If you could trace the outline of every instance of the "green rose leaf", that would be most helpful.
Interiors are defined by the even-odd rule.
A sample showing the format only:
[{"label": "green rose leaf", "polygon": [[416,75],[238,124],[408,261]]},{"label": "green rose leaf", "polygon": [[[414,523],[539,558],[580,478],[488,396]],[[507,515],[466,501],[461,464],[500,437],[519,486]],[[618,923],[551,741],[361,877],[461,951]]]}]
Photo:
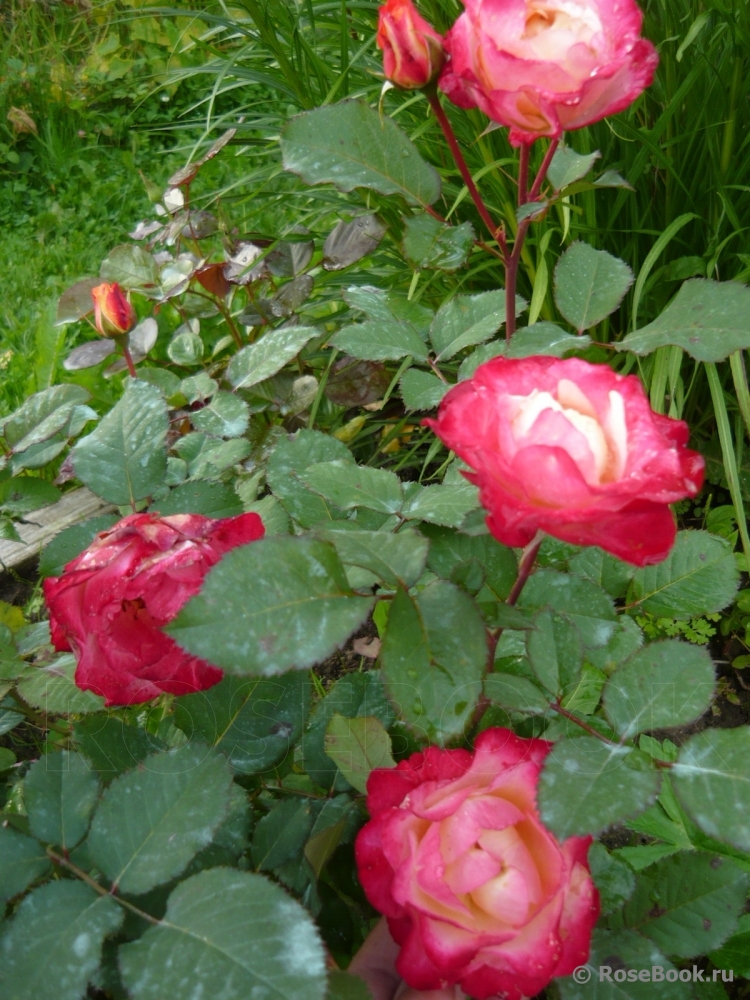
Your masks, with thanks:
[{"label": "green rose leaf", "polygon": [[95,493],[111,503],[119,505],[133,504],[147,497],[162,485],[167,472],[165,440],[168,428],[167,407],[162,394],[156,387],[142,381],[129,379],[123,396],[92,433],[78,442],[72,452],[72,461],[77,476]]},{"label": "green rose leaf", "polygon": [[137,726],[128,724],[116,716],[106,713],[94,713],[75,723],[73,731],[76,745],[102,777],[110,778],[132,768],[146,759],[150,754],[167,749],[166,745],[160,738]]},{"label": "green rose leaf", "polygon": [[62,496],[61,492],[49,482],[39,478],[28,476],[18,476],[0,481],[0,511],[13,516],[21,516],[57,502]]},{"label": "green rose leaf", "polygon": [[590,171],[601,155],[598,151],[588,154],[580,154],[570,147],[561,145],[555,152],[547,174],[547,179],[556,192],[585,177]]},{"label": "green rose leaf", "polygon": [[103,261],[100,270],[100,277],[107,282],[115,282],[127,289],[148,290],[154,290],[158,283],[158,273],[157,266],[152,255],[142,247],[135,244],[129,243],[116,246]]},{"label": "green rose leaf", "polygon": [[730,603],[737,589],[739,578],[732,547],[726,539],[701,531],[688,530],[679,532],[673,549],[663,562],[636,571],[633,577],[630,602],[639,602],[645,610],[654,616],[684,619],[720,611]]},{"label": "green rose leaf", "polygon": [[712,952],[709,956],[715,967],[726,970],[733,970],[735,976],[750,978],[750,912],[739,916],[737,932],[716,951]]},{"label": "green rose leaf", "polygon": [[331,345],[346,354],[359,359],[372,361],[383,360],[397,360],[409,355],[420,361],[427,361],[428,352],[425,344],[409,323],[391,319],[385,321],[371,320],[346,326],[341,329],[330,340]]},{"label": "green rose leaf", "polygon": [[97,801],[99,792],[99,781],[96,774],[79,754],[64,750],[59,753],[46,754],[32,765],[24,781],[24,797],[31,833],[41,841],[70,850],[86,835],[92,813]]},{"label": "green rose leaf", "polygon": [[30,668],[23,676],[18,684],[18,692],[27,703],[49,714],[82,714],[100,711],[104,706],[104,699],[90,691],[81,690],[76,685],[74,679],[77,665],[75,657],[71,654],[61,654],[47,666]]},{"label": "green rose leaf", "polygon": [[485,630],[476,606],[468,596],[452,584],[438,580],[429,585],[414,598],[400,587],[391,606],[387,628],[381,651],[381,661],[389,693],[408,724],[431,740],[442,743],[451,737],[461,733],[479,697],[487,658]]},{"label": "green rose leaf", "polygon": [[725,841],[745,852],[750,852],[750,726],[729,729],[708,729],[693,736],[686,741],[671,772],[674,789],[679,799],[691,817],[705,834],[720,841]]},{"label": "green rose leaf", "polygon": [[415,584],[423,573],[429,546],[427,539],[416,531],[407,528],[394,535],[384,532],[356,530],[337,530],[333,528],[320,532],[321,537],[333,544],[341,560],[345,565],[356,566],[370,571],[387,584],[395,586],[400,582],[409,587]]},{"label": "green rose leaf", "polygon": [[520,608],[540,608],[548,607],[564,614],[577,627],[586,646],[595,648],[606,644],[615,632],[617,618],[612,601],[604,591],[589,580],[548,569],[539,569],[531,576],[524,589],[518,602]]},{"label": "green rose leaf", "polygon": [[235,394],[223,391],[216,394],[208,404],[193,414],[190,419],[197,430],[217,437],[230,438],[241,436],[247,429],[249,421],[249,413],[247,404]]},{"label": "green rose leaf", "polygon": [[635,877],[632,870],[628,864],[608,852],[604,845],[595,841],[589,848],[588,859],[591,873],[600,896],[601,910],[602,914],[606,915],[619,909],[631,896],[635,888]]},{"label": "green rose leaf", "polygon": [[738,918],[744,908],[750,877],[727,859],[700,852],[685,851],[659,861],[644,871],[637,879],[635,891],[623,910],[625,924],[650,938],[667,954],[688,958],[704,954],[722,944],[736,930]]},{"label": "green rose leaf", "polygon": [[115,779],[105,793],[94,817],[87,842],[88,851],[94,864],[123,894],[140,894],[168,881],[181,872],[196,853],[209,844],[228,811],[232,778],[230,770],[222,757],[198,743],[181,748],[180,752],[154,754],[143,762],[142,766]]},{"label": "green rose leaf", "polygon": [[177,997],[184,991],[186,982],[203,997],[219,997],[223,1000],[246,1000],[250,997],[265,995],[278,1000],[324,1000],[326,988],[325,950],[312,920],[302,906],[263,876],[218,867],[195,875],[180,884],[171,894],[164,923],[147,931],[140,940],[120,947],[120,966],[124,984],[133,1000],[163,1000],[164,996]]},{"label": "green rose leaf", "polygon": [[0,825],[0,903],[4,904],[8,900],[24,891],[32,882],[49,871],[51,865],[44,848],[35,840],[11,828]]},{"label": "green rose leaf", "polygon": [[309,466],[299,477],[306,486],[340,508],[346,510],[361,506],[386,514],[398,513],[403,505],[403,491],[399,477],[389,470],[355,465],[346,461],[337,460]]},{"label": "green rose leaf", "polygon": [[319,812],[322,807],[320,801],[295,797],[276,802],[270,810],[258,823],[253,837],[252,850],[253,863],[258,870],[270,871],[301,855],[304,846],[312,830]]},{"label": "green rose leaf", "polygon": [[715,687],[714,668],[708,652],[704,648],[676,640],[668,640],[649,644],[619,665],[605,686],[603,698],[606,714],[616,732],[624,739],[630,739],[640,732],[684,725],[700,717],[710,707]]},{"label": "green rose leaf", "polygon": [[[595,927],[592,938],[591,951],[585,967],[590,976],[567,976],[556,980],[563,1000],[690,1000],[692,993],[686,982],[666,980],[666,972],[677,973],[676,969],[660,951],[654,943],[636,932],[628,929],[613,931]],[[650,980],[655,966],[663,970],[664,979]],[[617,971],[631,972],[623,981],[617,981],[614,976]]]},{"label": "green rose leaf", "polygon": [[641,813],[654,801],[659,789],[660,776],[644,754],[619,745],[607,744],[591,736],[581,736],[559,740],[546,759],[539,783],[539,806],[542,820],[560,839],[588,833],[597,834],[611,824]]},{"label": "green rose leaf", "polygon": [[[430,338],[438,360],[448,360],[465,348],[485,341],[491,338],[505,322],[505,291],[501,290],[484,292],[473,295],[458,295],[451,299],[439,309],[431,325]],[[520,296],[516,298],[516,315],[522,313],[527,304]]]},{"label": "green rose leaf", "polygon": [[372,607],[372,599],[352,595],[344,571],[333,545],[315,539],[274,536],[231,551],[207,575],[201,593],[190,600],[166,629],[184,649],[234,674],[279,674],[291,668],[305,669],[326,658],[364,621]]},{"label": "green rose leaf", "polygon": [[401,394],[407,409],[412,410],[428,410],[436,408],[451,386],[431,373],[414,369],[410,369],[404,373],[400,381]]},{"label": "green rose leaf", "polygon": [[125,913],[110,896],[101,896],[82,882],[62,880],[49,883],[37,889],[21,902],[0,943],[0,994],[13,1000],[79,1000],[85,993],[87,983],[99,966],[104,938],[119,930]]},{"label": "green rose leaf", "polygon": [[474,242],[475,234],[471,223],[467,222],[457,226],[449,226],[425,213],[404,220],[405,232],[402,245],[404,254],[417,268],[433,268],[446,271],[454,271],[465,263]]},{"label": "green rose leaf", "polygon": [[270,679],[247,679],[228,676],[209,690],[181,697],[175,705],[175,723],[191,739],[196,737],[213,746],[226,756],[234,771],[244,774],[262,773],[276,766],[300,738],[309,711],[310,697],[310,679],[305,673],[295,671]]},{"label": "green rose leaf", "polygon": [[75,408],[88,401],[90,394],[86,389],[77,385],[67,384],[55,386],[30,396],[19,409],[0,421],[3,436],[14,452],[18,453],[33,445],[47,440],[65,429]]},{"label": "green rose leaf", "polygon": [[549,695],[526,678],[513,674],[501,672],[496,672],[488,675],[485,679],[483,688],[485,697],[494,703],[499,705],[507,710],[532,715],[544,715],[548,712],[551,699]]},{"label": "green rose leaf", "polygon": [[445,527],[460,527],[467,514],[479,506],[477,487],[467,482],[453,484],[433,485],[420,488],[410,493],[409,498],[400,514],[408,520],[423,521]]},{"label": "green rose leaf", "polygon": [[604,251],[598,250],[582,242],[574,242],[559,259],[555,269],[555,300],[558,308],[567,321],[581,333],[599,323],[618,307],[633,282],[633,273],[626,263]]},{"label": "green rose leaf", "polygon": [[267,479],[269,487],[291,516],[303,527],[310,527],[321,522],[330,522],[345,516],[342,511],[308,489],[299,478],[310,466],[318,463],[334,461],[354,463],[353,457],[346,445],[330,435],[311,430],[299,430],[296,435],[280,442],[270,456],[267,466]]},{"label": "green rose leaf", "polygon": [[533,628],[527,633],[526,642],[527,653],[531,667],[541,684],[554,695],[561,694],[575,684],[581,671],[583,659],[583,647],[579,631],[566,617],[558,613],[543,612],[534,617]]},{"label": "green rose leaf", "polygon": [[646,355],[663,346],[672,345],[681,347],[694,359],[705,362],[720,362],[736,351],[750,347],[750,289],[737,281],[719,282],[707,279],[695,278],[684,283],[673,300],[655,321],[627,336],[617,345],[619,350],[627,350],[639,355]]},{"label": "green rose leaf", "polygon": [[55,576],[61,575],[65,566],[76,557],[93,542],[98,533],[110,529],[119,519],[113,514],[105,514],[90,519],[65,529],[55,536],[45,547],[42,551],[39,564],[39,572],[42,577]]},{"label": "green rose leaf", "polygon": [[322,701],[318,704],[302,743],[305,769],[315,783],[325,788],[340,792],[352,787],[325,751],[325,737],[328,724],[336,713],[347,718],[374,717],[387,729],[392,726],[395,718],[393,709],[386,696],[380,671],[371,670],[364,673],[349,674],[339,679]]},{"label": "green rose leaf", "polygon": [[248,388],[269,378],[277,373],[298,354],[309,341],[321,333],[316,328],[300,326],[284,327],[269,331],[254,343],[242,348],[232,359],[227,370],[227,377],[235,388]]},{"label": "green rose leaf", "polygon": [[185,513],[199,514],[219,519],[237,516],[243,513],[243,508],[239,497],[231,485],[219,482],[198,481],[181,484],[171,491],[168,496],[153,505],[161,516]]},{"label": "green rose leaf", "polygon": [[367,790],[367,779],[371,771],[377,768],[395,767],[395,762],[392,757],[390,737],[380,721],[372,716],[348,718],[337,713],[333,715],[327,726],[324,744],[326,754],[335,762],[344,777],[355,789],[364,794]]},{"label": "green rose leaf", "polygon": [[542,321],[516,331],[513,336],[504,353],[507,358],[524,358],[535,355],[543,355],[561,357],[570,350],[583,350],[591,345],[591,338],[584,334],[575,335],[569,334],[553,323]]},{"label": "green rose leaf", "polygon": [[383,195],[399,194],[409,203],[426,207],[436,201],[440,194],[440,181],[436,170],[424,161],[411,141],[391,119],[359,101],[345,101],[339,104],[325,106],[292,118],[284,128],[280,141],[285,169],[298,174],[308,184],[332,183],[341,191],[348,192],[358,187],[370,188]]}]

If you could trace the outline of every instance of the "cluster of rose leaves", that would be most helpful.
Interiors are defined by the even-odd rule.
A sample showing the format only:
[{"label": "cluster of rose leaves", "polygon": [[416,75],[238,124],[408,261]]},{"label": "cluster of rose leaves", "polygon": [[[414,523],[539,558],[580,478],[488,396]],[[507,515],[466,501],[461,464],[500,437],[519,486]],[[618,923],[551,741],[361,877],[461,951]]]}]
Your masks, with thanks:
[{"label": "cluster of rose leaves", "polygon": [[[457,985],[479,999],[499,994],[510,1000],[539,993],[554,976],[568,975],[586,960],[600,905],[586,859],[592,837],[572,837],[560,844],[540,821],[535,802],[538,776],[551,744],[496,728],[481,733],[473,751],[429,748],[392,769],[373,770],[368,783],[369,820],[356,839],[360,879],[371,903],[386,916],[391,935],[400,948],[395,968],[412,988],[431,990]],[[639,380],[578,359],[493,359],[446,395],[431,428],[470,467],[467,477],[478,486],[490,533],[507,546],[533,546],[543,532],[576,545],[596,545],[635,565],[664,560],[675,539],[675,523],[668,504],[699,492],[703,475],[703,458],[687,449],[688,426],[652,412]],[[521,145],[587,125],[628,105],[650,82],[658,59],[652,45],[640,37],[641,13],[632,1],[587,0],[572,13],[556,0],[471,0],[444,39],[421,17],[409,0],[390,0],[381,10],[378,37],[388,81],[407,89],[439,87],[459,107],[477,107],[509,130],[512,144]],[[161,630],[200,589],[206,573],[231,549],[263,537],[263,524],[255,513],[218,521],[199,516],[144,513],[126,517],[44,585],[55,646],[77,655],[77,685],[105,696],[109,705],[137,704],[167,692],[178,695],[209,688],[223,676],[218,668],[185,652]],[[104,284],[93,290],[96,329],[103,336],[121,336],[133,327],[136,314],[117,285]],[[353,966],[367,976],[374,964],[365,957]],[[370,983],[380,992],[377,964]]]}]

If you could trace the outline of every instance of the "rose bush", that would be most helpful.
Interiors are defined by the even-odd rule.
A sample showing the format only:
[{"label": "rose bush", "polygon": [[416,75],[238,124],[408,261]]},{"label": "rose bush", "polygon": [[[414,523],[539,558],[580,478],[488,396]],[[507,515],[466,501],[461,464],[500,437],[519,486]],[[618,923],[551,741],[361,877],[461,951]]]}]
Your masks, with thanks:
[{"label": "rose bush", "polygon": [[137,319],[135,311],[120,287],[117,283],[102,283],[92,289],[91,294],[94,304],[95,326],[100,335],[107,337],[118,336],[128,332],[134,325]]},{"label": "rose bush", "polygon": [[513,144],[529,143],[542,136],[559,137],[563,130],[578,129],[624,109],[651,83],[659,59],[652,43],[640,37],[642,13],[633,0],[469,0],[444,41],[450,58],[439,83],[441,88],[460,108],[479,107],[488,117],[510,128]]},{"label": "rose bush", "polygon": [[436,78],[443,66],[445,58],[442,38],[429,23],[420,16],[410,0],[390,0],[379,9],[379,21],[376,41],[383,53],[384,71],[386,78],[403,89],[420,89]]},{"label": "rose bush", "polygon": [[371,903],[386,916],[394,939],[402,946],[396,968],[411,987],[427,990],[457,983],[478,1000],[499,994],[510,1000],[536,995],[555,976],[568,975],[588,958],[591,932],[599,913],[598,895],[588,871],[587,854],[592,837],[571,837],[560,844],[539,820],[535,802],[538,776],[551,744],[539,739],[522,739],[505,728],[486,729],[477,739],[474,752],[430,748],[399,763],[395,769],[375,769],[369,777],[367,803],[371,818],[357,836],[356,855],[361,882]]},{"label": "rose bush", "polygon": [[62,575],[44,581],[44,593],[49,609],[53,643],[58,650],[72,650],[77,657],[76,685],[105,697],[108,705],[140,704],[165,692],[180,695],[209,688],[222,679],[222,671],[181,650],[161,629],[200,589],[207,571],[232,549],[263,537],[262,519],[252,513],[222,520],[195,515],[180,514],[162,518],[151,514],[135,514],[121,520],[111,530],[101,533],[87,549],[66,566]]},{"label": "rose bush", "polygon": [[452,389],[441,403],[437,419],[424,422],[474,470],[465,476],[479,486],[482,505],[490,512],[486,522],[493,535],[506,545],[525,546],[539,530],[576,545],[596,545],[637,566],[664,560],[674,542],[676,526],[668,504],[697,493],[703,482],[704,458],[685,447],[690,434],[686,423],[654,413],[637,377],[616,375],[608,366],[591,364],[579,359],[560,360],[550,357],[532,357],[520,360],[496,359],[479,366],[473,377]]}]

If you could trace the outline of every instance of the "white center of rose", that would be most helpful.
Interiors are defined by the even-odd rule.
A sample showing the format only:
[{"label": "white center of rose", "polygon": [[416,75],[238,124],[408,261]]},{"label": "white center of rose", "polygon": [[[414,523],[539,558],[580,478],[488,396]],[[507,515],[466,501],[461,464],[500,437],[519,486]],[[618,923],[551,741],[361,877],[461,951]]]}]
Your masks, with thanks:
[{"label": "white center of rose", "polygon": [[570,47],[582,43],[591,46],[592,39],[602,31],[602,24],[592,4],[579,0],[527,0],[524,32],[522,37],[529,45],[537,59],[559,62],[562,54]]},{"label": "white center of rose", "polygon": [[[573,430],[584,437],[593,460],[593,475],[581,468],[585,479],[592,485],[615,481],[621,477],[627,460],[627,430],[623,397],[615,390],[610,390],[608,412],[604,415],[598,414],[591,402],[577,385],[569,380],[563,379],[558,383],[556,397],[547,391],[534,390],[527,396],[512,396],[517,409],[511,420],[512,435],[518,444],[532,433],[540,417],[548,411],[561,414]],[[572,441],[566,442],[565,436],[556,433],[553,440],[545,442],[538,433],[533,435],[537,444],[547,443],[564,449],[577,461],[577,449]]]}]

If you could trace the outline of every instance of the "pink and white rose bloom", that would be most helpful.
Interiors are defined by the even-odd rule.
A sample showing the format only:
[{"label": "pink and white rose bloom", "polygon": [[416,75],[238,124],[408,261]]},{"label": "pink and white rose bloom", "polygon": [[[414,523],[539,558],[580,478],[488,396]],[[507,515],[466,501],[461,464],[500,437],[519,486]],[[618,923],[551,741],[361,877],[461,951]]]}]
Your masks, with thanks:
[{"label": "pink and white rose bloom", "polygon": [[431,747],[390,769],[376,769],[369,776],[367,803],[371,818],[357,836],[356,855],[360,879],[371,904],[386,916],[393,939],[402,947],[395,967],[409,985],[422,991],[457,985],[478,1000],[498,995],[508,1000],[534,996],[555,977],[568,975],[588,959],[591,933],[599,913],[599,899],[589,871],[587,856],[592,837],[571,837],[561,844],[540,820],[536,805],[536,787],[543,762],[552,745],[544,740],[520,738],[507,729],[485,730],[477,739],[474,753]]},{"label": "pink and white rose bloom", "polygon": [[703,481],[704,461],[701,455],[688,449],[689,430],[686,423],[652,412],[638,377],[618,375],[607,365],[537,356],[518,360],[498,358],[481,365],[472,377],[454,387],[441,402],[437,419],[424,422],[472,468],[464,475],[480,488],[480,502],[488,510],[487,528],[501,543],[519,548],[528,544],[539,530],[575,545],[597,545],[629,563],[641,566],[664,560],[675,541],[676,525],[669,504],[698,493]]},{"label": "pink and white rose bloom", "polygon": [[454,103],[465,108],[477,106],[491,119],[509,128],[513,145],[527,144],[542,136],[558,138],[563,131],[581,128],[626,108],[651,84],[659,58],[651,42],[640,37],[642,14],[634,0],[465,0],[465,8],[444,40],[450,59],[440,79],[440,87]]}]

